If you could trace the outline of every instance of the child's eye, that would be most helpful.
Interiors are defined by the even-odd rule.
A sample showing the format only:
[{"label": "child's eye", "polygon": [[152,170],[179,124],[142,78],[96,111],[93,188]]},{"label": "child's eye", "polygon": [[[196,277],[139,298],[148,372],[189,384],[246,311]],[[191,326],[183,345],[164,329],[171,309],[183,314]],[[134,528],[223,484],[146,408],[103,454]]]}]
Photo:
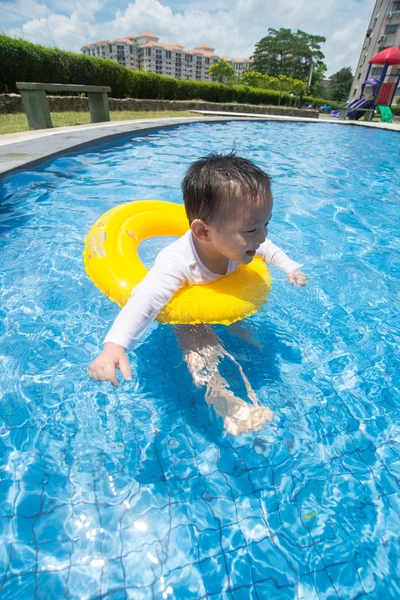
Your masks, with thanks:
[{"label": "child's eye", "polygon": [[[256,232],[256,229],[254,229],[244,232],[247,234],[251,234]],[[266,222],[264,227],[266,227],[264,228],[268,227],[269,223],[269,220],[267,223]]]}]

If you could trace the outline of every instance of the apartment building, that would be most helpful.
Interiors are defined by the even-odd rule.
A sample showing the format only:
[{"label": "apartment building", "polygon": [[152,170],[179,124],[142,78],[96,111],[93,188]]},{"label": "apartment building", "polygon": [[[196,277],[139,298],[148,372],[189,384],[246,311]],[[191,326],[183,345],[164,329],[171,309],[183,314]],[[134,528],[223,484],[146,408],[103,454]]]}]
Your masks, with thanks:
[{"label": "apartment building", "polygon": [[181,44],[165,44],[160,42],[159,38],[148,32],[135,36],[129,36],[112,40],[105,40],[86,45],[81,49],[84,54],[98,57],[111,59],[128,68],[172,76],[181,79],[185,79],[205,81],[211,81],[216,80],[209,75],[209,67],[221,58],[229,62],[234,68],[237,73],[245,72],[250,66],[253,61],[249,58],[232,58],[216,55],[214,48],[206,44],[202,44],[186,51]]},{"label": "apartment building", "polygon": [[[389,47],[395,46],[400,48],[400,0],[377,0],[374,7],[369,25],[366,34],[349,96],[349,100],[353,99],[360,93],[362,84],[366,77],[370,59],[379,52]],[[384,66],[373,65],[370,72],[371,76],[379,77]],[[394,66],[389,68],[388,73],[396,75],[400,73],[400,66]],[[394,102],[395,103],[400,94],[399,88]],[[390,81],[394,81],[393,77]]]}]

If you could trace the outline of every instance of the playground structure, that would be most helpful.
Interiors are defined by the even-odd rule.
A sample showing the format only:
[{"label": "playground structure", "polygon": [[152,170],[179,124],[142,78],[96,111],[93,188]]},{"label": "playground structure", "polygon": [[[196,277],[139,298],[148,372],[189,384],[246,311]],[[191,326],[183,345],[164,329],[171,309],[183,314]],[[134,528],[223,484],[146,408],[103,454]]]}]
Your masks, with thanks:
[{"label": "playground structure", "polygon": [[[380,113],[382,121],[387,122],[392,122],[392,112],[390,108],[394,98],[400,79],[400,69],[398,73],[388,73],[389,67],[396,65],[400,65],[400,49],[395,47],[390,47],[378,53],[369,60],[369,67],[367,73],[366,78],[361,87],[361,96],[351,101],[342,109],[332,111],[330,116],[345,119],[359,120],[363,115],[364,120],[371,121],[377,109]],[[372,65],[383,65],[382,71],[379,77],[369,77]],[[389,80],[395,77],[395,81]],[[388,79],[385,83],[385,78]]]}]

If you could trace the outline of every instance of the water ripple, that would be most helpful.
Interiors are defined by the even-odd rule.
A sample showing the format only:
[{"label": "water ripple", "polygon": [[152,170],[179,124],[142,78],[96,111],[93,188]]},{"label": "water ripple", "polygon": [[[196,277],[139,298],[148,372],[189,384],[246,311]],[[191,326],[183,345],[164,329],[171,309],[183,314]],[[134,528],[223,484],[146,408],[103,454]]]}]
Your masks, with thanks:
[{"label": "water ripple", "polygon": [[[400,597],[399,489],[400,465],[399,241],[397,136],[391,132],[313,124],[236,122],[194,124],[133,137],[84,153],[60,157],[34,171],[24,171],[0,183],[0,367],[1,371],[0,438],[0,553],[2,599],[27,598],[190,598],[353,599],[365,596],[393,599]],[[267,430],[235,439],[230,438],[191,381],[171,329],[154,325],[131,356],[134,380],[117,390],[88,381],[85,371],[118,309],[99,294],[84,273],[81,256],[85,234],[101,212],[126,201],[157,198],[182,203],[180,183],[189,162],[210,151],[227,152],[233,150],[256,161],[272,175],[275,206],[269,235],[304,266],[311,283],[302,290],[291,288],[281,273],[274,271],[274,287],[266,307],[251,319],[263,351],[230,336],[224,327],[216,328],[226,348],[236,356],[260,397],[277,415]],[[141,247],[141,258],[149,265],[165,241],[153,240]]]}]

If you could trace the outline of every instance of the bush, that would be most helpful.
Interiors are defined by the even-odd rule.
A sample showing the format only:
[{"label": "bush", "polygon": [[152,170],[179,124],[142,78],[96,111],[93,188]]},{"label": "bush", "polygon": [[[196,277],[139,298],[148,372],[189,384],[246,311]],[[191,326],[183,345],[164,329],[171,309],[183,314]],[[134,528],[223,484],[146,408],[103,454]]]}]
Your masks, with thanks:
[{"label": "bush", "polygon": [[391,107],[393,115],[398,116],[400,116],[400,106],[393,106]]},{"label": "bush", "polygon": [[[233,102],[257,105],[263,104],[278,105],[280,93],[276,90],[255,88],[241,84],[232,86],[218,83],[178,79],[153,73],[129,70],[112,60],[88,56],[71,52],[65,52],[55,48],[48,48],[22,40],[17,40],[0,34],[0,63],[2,67],[0,74],[0,93],[8,93],[17,92],[16,81],[96,85],[107,85],[111,87],[111,96],[115,98],[125,98],[183,100],[199,99],[204,101],[224,103]],[[282,92],[280,105],[289,105],[291,99],[289,93]],[[329,101],[304,97],[304,101],[325,104]],[[334,109],[341,104],[329,102]]]},{"label": "bush", "polygon": [[129,70],[110,60],[105,60],[100,58],[90,57],[75,53],[61,51],[55,48],[48,48],[21,40],[17,40],[4,35],[0,35],[0,63],[3,67],[0,71],[0,92],[6,93],[17,92],[16,81],[52,83],[68,83],[94,85],[111,85],[113,94],[117,97],[127,97],[131,87]]}]

